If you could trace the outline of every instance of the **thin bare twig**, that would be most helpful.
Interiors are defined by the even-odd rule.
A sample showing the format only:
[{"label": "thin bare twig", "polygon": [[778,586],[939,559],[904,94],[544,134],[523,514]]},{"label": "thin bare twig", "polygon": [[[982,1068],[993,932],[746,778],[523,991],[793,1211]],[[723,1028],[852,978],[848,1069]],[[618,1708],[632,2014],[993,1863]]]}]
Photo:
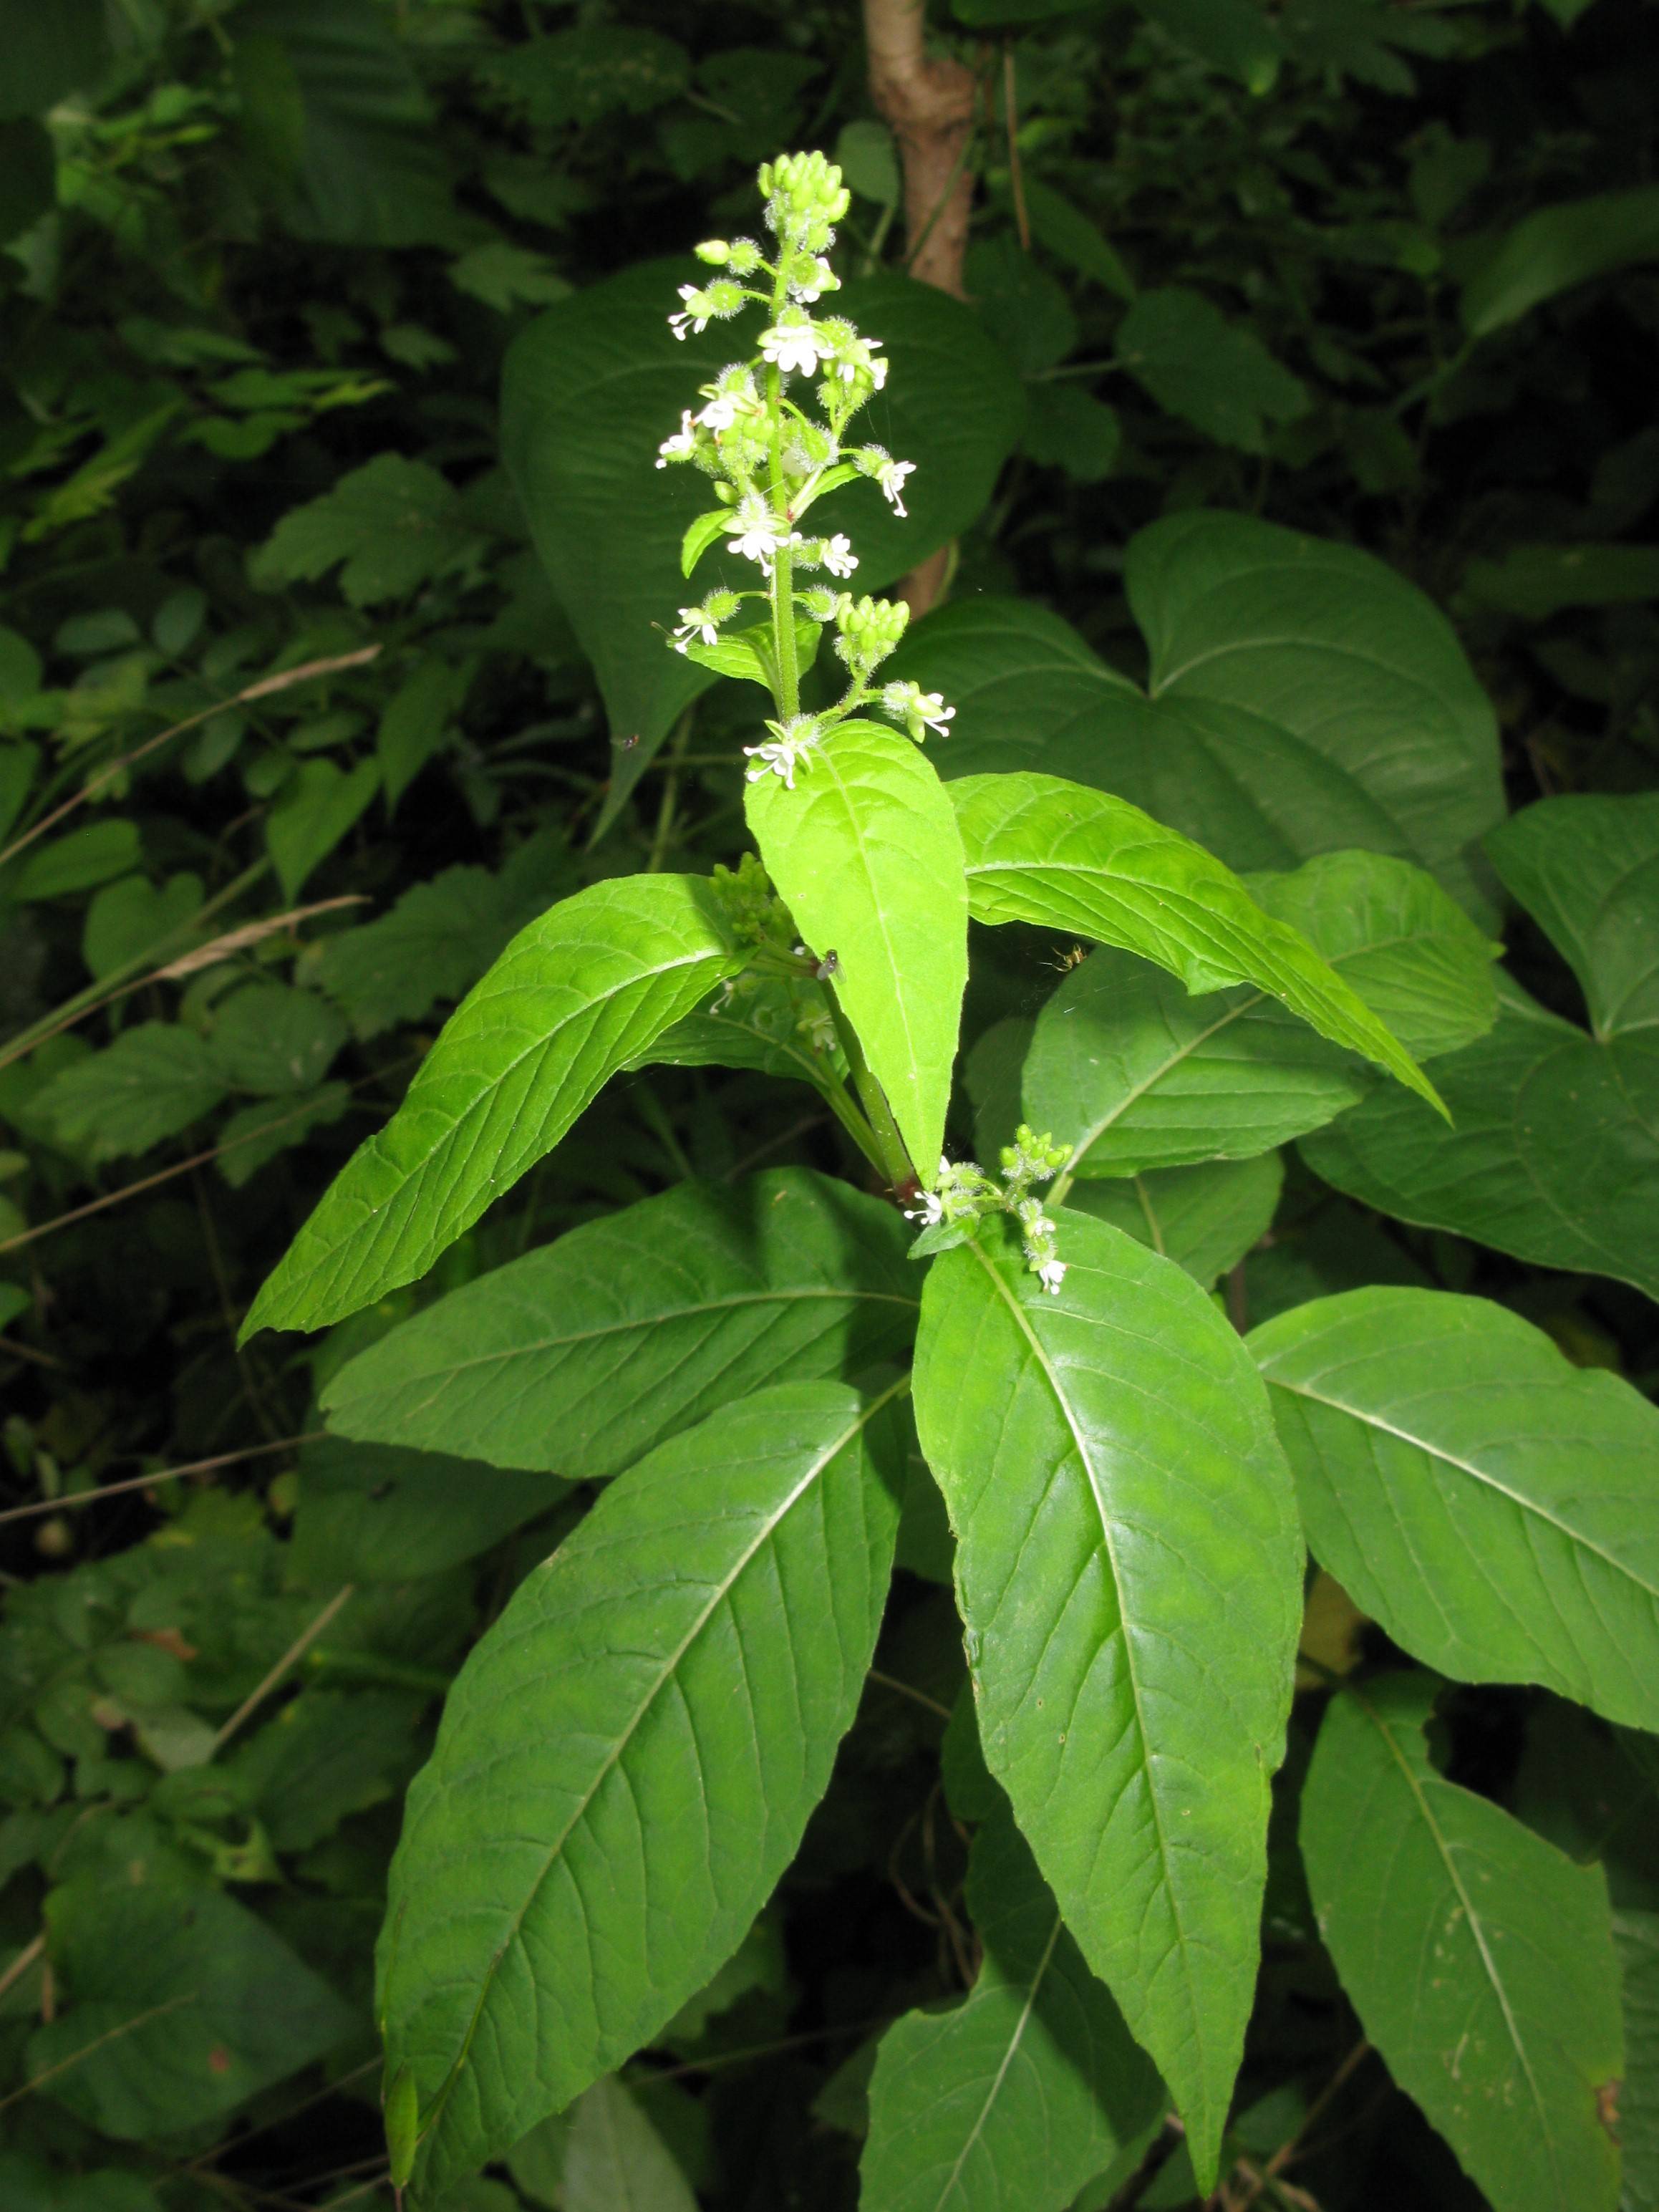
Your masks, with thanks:
[{"label": "thin bare twig", "polygon": [[366,664],[378,657],[382,647],[376,643],[343,655],[313,661],[260,680],[161,732],[106,767],[75,793],[0,852],[1,866],[106,786],[127,769],[170,739],[234,707],[290,688],[302,681]]},{"label": "thin bare twig", "polygon": [[1008,40],[1004,46],[1004,94],[1005,120],[1009,162],[1011,188],[1018,233],[1022,250],[1029,254],[1031,249],[1031,237],[1024,192],[1022,163],[1018,143],[1016,59],[1013,43]]},{"label": "thin bare twig", "polygon": [[112,1497],[144,1489],[163,1482],[209,1472],[254,1457],[299,1447],[320,1439],[327,1433],[319,1430],[295,1437],[250,1446],[192,1462],[148,1473],[95,1488],[0,1511],[0,1525],[40,1516],[83,1507]]},{"label": "thin bare twig", "polygon": [[354,1594],[356,1584],[347,1583],[337,1593],[289,1648],[256,1687],[215,1734],[212,1748],[216,1753],[278,1685],[304,1653],[329,1625]]},{"label": "thin bare twig", "polygon": [[29,1970],[44,1954],[46,1938],[43,1931],[21,1950],[0,1975],[0,1996],[3,1996]]}]

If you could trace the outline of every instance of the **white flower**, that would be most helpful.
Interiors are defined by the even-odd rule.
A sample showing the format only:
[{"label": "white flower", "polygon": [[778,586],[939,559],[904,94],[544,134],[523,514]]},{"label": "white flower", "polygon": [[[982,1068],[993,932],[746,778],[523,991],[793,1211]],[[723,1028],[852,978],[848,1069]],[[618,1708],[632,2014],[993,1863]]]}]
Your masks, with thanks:
[{"label": "white flower", "polygon": [[902,486],[907,477],[915,471],[915,465],[910,462],[885,459],[878,465],[874,472],[876,481],[887,500],[900,516],[906,516],[908,513],[902,500]]},{"label": "white flower", "polygon": [[838,533],[823,542],[819,562],[834,575],[842,578],[849,576],[858,565],[857,556],[852,552],[850,541],[846,535]]},{"label": "white flower", "polygon": [[934,692],[920,694],[914,704],[914,709],[924,726],[940,735],[946,734],[945,725],[954,717],[955,708],[945,705],[942,695]]},{"label": "white flower", "polygon": [[868,365],[875,389],[879,392],[884,387],[889,368],[889,362],[885,357],[871,359]]},{"label": "white flower", "polygon": [[820,337],[809,319],[804,317],[798,322],[781,323],[762,333],[759,342],[762,357],[785,373],[795,371],[810,375],[817,371],[820,356]]},{"label": "white flower", "polygon": [[918,1207],[904,1210],[904,1218],[922,1221],[926,1227],[936,1226],[944,1217],[943,1203],[938,1191],[918,1194],[923,1202]]},{"label": "white flower", "polygon": [[692,417],[689,411],[683,410],[680,430],[659,446],[656,466],[660,469],[667,466],[670,461],[689,458],[696,452],[696,440]]},{"label": "white flower", "polygon": [[[687,335],[688,325],[699,335],[705,329],[709,319],[708,305],[696,286],[682,285],[678,288],[679,296],[687,306],[680,312],[668,317],[670,326],[678,340],[683,341]],[[692,302],[698,303],[694,309]]]},{"label": "white flower", "polygon": [[839,288],[839,281],[835,276],[826,258],[820,255],[811,258],[811,274],[802,273],[791,276],[789,289],[793,299],[803,303],[814,302],[824,291]]},{"label": "white flower", "polygon": [[1066,1270],[1067,1263],[1057,1258],[1052,1258],[1043,1262],[1038,1271],[1039,1279],[1044,1290],[1052,1293],[1060,1291]]},{"label": "white flower", "polygon": [[819,729],[815,717],[798,716],[783,724],[768,720],[766,726],[775,733],[775,741],[744,748],[744,754],[757,764],[745,770],[745,781],[751,782],[761,781],[769,772],[777,775],[793,792],[796,767],[805,765],[818,741]]},{"label": "white flower", "polygon": [[740,411],[739,402],[735,395],[723,392],[709,401],[699,413],[696,419],[700,424],[712,431],[717,431],[730,428],[735,422]]},{"label": "white flower", "polygon": [[690,642],[699,639],[705,646],[712,646],[718,642],[719,632],[717,625],[708,618],[707,610],[701,606],[679,608],[680,623],[671,641],[676,650],[684,653]]},{"label": "white flower", "polygon": [[731,533],[726,550],[733,554],[756,562],[768,570],[778,545],[787,541],[776,519],[763,499],[752,493],[742,499],[726,527]]}]

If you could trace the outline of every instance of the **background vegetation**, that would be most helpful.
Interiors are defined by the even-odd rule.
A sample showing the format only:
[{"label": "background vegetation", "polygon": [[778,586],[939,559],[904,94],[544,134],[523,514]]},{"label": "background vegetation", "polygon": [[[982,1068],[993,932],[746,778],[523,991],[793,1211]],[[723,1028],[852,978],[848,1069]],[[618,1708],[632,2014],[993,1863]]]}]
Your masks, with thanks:
[{"label": "background vegetation", "polygon": [[[501,466],[496,405],[505,349],[541,308],[628,264],[751,220],[753,165],[788,144],[835,149],[855,189],[847,273],[905,265],[900,171],[847,6],[447,5],[427,0],[9,0],[0,99],[0,1275],[7,1601],[0,1658],[0,2201],[65,2212],[370,2203],[385,2188],[370,1956],[402,1800],[459,1657],[581,1506],[580,1492],[315,1434],[320,1389],[416,1300],[404,1291],[317,1341],[234,1336],[256,1288],[356,1142],[385,1119],[441,1020],[524,920],[609,875],[735,858],[748,701],[723,684],[666,730],[612,726]],[[965,291],[1024,399],[1019,447],[951,556],[948,597],[1016,591],[1061,614],[1107,661],[1138,672],[1142,647],[1119,583],[1126,540],[1155,518],[1198,505],[1239,509],[1378,553],[1449,612],[1501,718],[1508,799],[1650,790],[1659,778],[1657,12],[1637,0],[1384,8],[1364,0],[1141,0],[1133,8],[961,0],[934,27],[975,80]],[[964,1850],[939,1789],[941,1737],[963,1674],[938,1525],[916,1517],[866,1701],[800,1859],[744,1950],[569,2147],[553,2136],[452,2200],[460,2208],[851,2204],[873,2033],[973,1974]],[[1480,1216],[1413,1230],[1343,1196],[1289,1149],[1269,1225],[1224,1284],[1241,1325],[1359,1283],[1474,1289],[1651,1392],[1659,1154],[1647,1137],[1546,1136],[1544,1174],[1580,1237],[1504,1257]],[[1225,2202],[1463,2208],[1482,2201],[1360,2039],[1316,1931],[1285,1832],[1269,1888],[1266,1964]],[[618,1082],[503,1208],[444,1255],[422,1300],[577,1224],[696,1176],[850,1158],[813,1095],[719,1068],[655,1068]],[[1450,1707],[1450,1773],[1608,1871],[1616,1908],[1659,1905],[1653,1747],[1540,1691],[1466,1690]],[[994,1111],[1003,1041],[1059,986],[1070,947],[1030,936],[977,948],[957,1136]],[[1174,2137],[1155,2136],[1080,2203],[1193,2202]],[[1510,968],[1545,1005],[1578,1020],[1577,987],[1532,921],[1508,915]],[[1623,2112],[1627,2203],[1659,2203],[1659,2075]],[[1309,1648],[1340,1669],[1368,1633],[1331,1585],[1316,1590]],[[1238,805],[1181,823],[1246,868],[1279,855]]]}]

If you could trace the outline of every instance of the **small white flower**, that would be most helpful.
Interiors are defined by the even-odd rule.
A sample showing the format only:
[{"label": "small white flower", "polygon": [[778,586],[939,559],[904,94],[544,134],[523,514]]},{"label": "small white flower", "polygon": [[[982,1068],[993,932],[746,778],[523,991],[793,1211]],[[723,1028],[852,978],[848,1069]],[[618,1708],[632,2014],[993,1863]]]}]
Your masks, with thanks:
[{"label": "small white flower", "polygon": [[920,693],[915,703],[915,709],[923,725],[940,736],[946,733],[945,725],[955,716],[955,708],[945,705],[942,694],[933,693]]},{"label": "small white flower", "polygon": [[[687,285],[678,287],[679,295],[686,306],[681,312],[671,315],[667,319],[677,339],[683,341],[687,335],[688,326],[700,335],[710,319],[707,305],[696,287]],[[696,310],[690,305],[695,301],[700,303]]]},{"label": "small white flower", "polygon": [[883,460],[875,471],[875,478],[884,496],[900,517],[908,514],[902,495],[903,484],[907,477],[915,472],[915,465],[909,461]]},{"label": "small white flower", "polygon": [[723,393],[708,401],[696,418],[698,423],[712,431],[718,431],[730,428],[736,421],[740,411],[739,403],[735,394]]},{"label": "small white flower", "polygon": [[858,557],[852,552],[850,541],[845,534],[838,533],[823,542],[820,562],[834,575],[842,578],[848,577],[858,566]]},{"label": "small white flower", "polygon": [[777,775],[793,792],[796,768],[807,764],[809,755],[816,749],[819,735],[817,721],[811,716],[796,716],[785,724],[769,721],[765,726],[775,733],[775,741],[743,749],[746,756],[757,764],[744,771],[747,782],[761,781],[769,772]]},{"label": "small white flower", "polygon": [[820,357],[820,337],[809,319],[804,317],[798,322],[781,323],[762,333],[759,343],[763,358],[782,371],[813,374],[817,370]]},{"label": "small white flower", "polygon": [[904,1218],[922,1221],[925,1227],[936,1226],[944,1217],[944,1206],[937,1191],[919,1194],[922,1202],[918,1207],[904,1210]]},{"label": "small white flower", "polygon": [[659,444],[656,466],[663,469],[672,461],[688,458],[696,452],[696,440],[692,417],[689,411],[682,410],[681,430]]},{"label": "small white flower", "polygon": [[1056,1294],[1060,1289],[1068,1264],[1056,1257],[1044,1261],[1038,1271],[1039,1279],[1044,1291]]},{"label": "small white flower", "polygon": [[889,368],[889,362],[885,357],[873,358],[868,364],[875,390],[879,391],[884,387]]},{"label": "small white flower", "polygon": [[726,550],[739,556],[755,561],[769,570],[774,554],[785,538],[777,520],[763,499],[752,493],[742,499],[726,527],[731,533]]},{"label": "small white flower", "polygon": [[839,289],[839,281],[835,276],[826,258],[820,255],[812,257],[810,274],[802,273],[791,277],[789,289],[793,298],[804,304],[813,302],[826,290]]},{"label": "small white flower", "polygon": [[718,642],[719,627],[708,617],[707,610],[702,607],[683,607],[678,610],[680,623],[672,641],[676,650],[684,653],[690,642],[699,641],[705,645],[712,646]]}]

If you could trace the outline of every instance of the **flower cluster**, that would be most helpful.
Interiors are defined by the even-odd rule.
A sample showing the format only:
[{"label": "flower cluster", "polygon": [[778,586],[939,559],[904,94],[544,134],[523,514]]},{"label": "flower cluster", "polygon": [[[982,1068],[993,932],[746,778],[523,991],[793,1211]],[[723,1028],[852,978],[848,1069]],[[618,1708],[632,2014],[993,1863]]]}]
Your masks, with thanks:
[{"label": "flower cluster", "polygon": [[[837,726],[862,708],[889,714],[917,742],[945,729],[954,710],[912,683],[872,686],[872,672],[898,647],[908,614],[902,604],[853,596],[816,581],[797,589],[799,574],[817,571],[840,585],[854,574],[859,560],[844,532],[815,535],[799,526],[817,498],[859,478],[873,482],[898,516],[908,514],[903,492],[915,466],[875,444],[851,446],[845,436],[853,417],[885,385],[889,367],[878,338],[866,337],[847,317],[817,310],[841,285],[828,257],[850,198],[838,168],[817,152],[783,155],[758,171],[770,249],[752,239],[708,239],[694,250],[712,274],[700,285],[684,284],[669,325],[681,340],[759,305],[767,315],[752,356],[720,369],[658,449],[657,466],[690,465],[708,478],[719,507],[697,526],[702,550],[723,539],[726,554],[759,569],[762,589],[712,591],[698,606],[684,608],[669,644],[695,659],[709,653],[747,599],[768,602],[771,650],[754,653],[757,676],[771,684],[778,710],[764,742],[746,749],[750,781],[775,773],[788,787]],[[835,649],[850,679],[844,696],[815,714],[801,712],[795,623],[801,616],[836,633]]]},{"label": "flower cluster", "polygon": [[922,1231],[911,1248],[911,1257],[921,1258],[969,1240],[982,1220],[1000,1212],[1010,1215],[1018,1226],[1028,1268],[1037,1275],[1044,1291],[1058,1293],[1068,1264],[1059,1257],[1056,1226],[1032,1192],[1032,1185],[1051,1180],[1070,1160],[1071,1146],[1054,1144],[1049,1134],[1036,1135],[1027,1124],[1019,1125],[1012,1145],[1000,1149],[1000,1182],[970,1162],[952,1163],[942,1158],[935,1189],[921,1194],[920,1205],[907,1211],[907,1218],[923,1223]]}]

